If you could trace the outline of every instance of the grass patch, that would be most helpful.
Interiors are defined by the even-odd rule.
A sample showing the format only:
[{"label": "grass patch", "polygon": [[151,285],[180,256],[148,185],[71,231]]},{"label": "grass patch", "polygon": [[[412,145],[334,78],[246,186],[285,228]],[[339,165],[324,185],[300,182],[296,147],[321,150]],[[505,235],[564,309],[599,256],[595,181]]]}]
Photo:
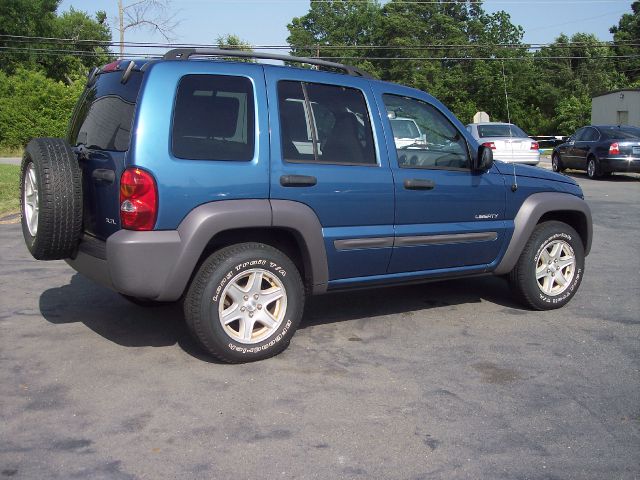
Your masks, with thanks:
[{"label": "grass patch", "polygon": [[8,165],[0,164],[0,216],[1,216],[11,213],[15,213],[19,211],[19,181],[20,167],[15,165]]},{"label": "grass patch", "polygon": [[20,148],[0,147],[0,157],[10,158],[13,157],[21,158],[23,154],[24,149]]}]

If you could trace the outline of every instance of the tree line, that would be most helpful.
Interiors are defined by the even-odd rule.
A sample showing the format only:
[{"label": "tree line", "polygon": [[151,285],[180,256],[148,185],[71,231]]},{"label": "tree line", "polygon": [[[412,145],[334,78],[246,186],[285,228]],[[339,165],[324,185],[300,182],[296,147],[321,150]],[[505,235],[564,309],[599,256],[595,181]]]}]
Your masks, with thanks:
[{"label": "tree line", "polygon": [[[590,121],[591,96],[618,88],[640,88],[640,1],[633,1],[630,12],[622,15],[617,24],[611,26],[614,42],[603,42],[590,34],[560,35],[553,43],[537,46],[523,43],[523,28],[513,24],[507,12],[486,13],[480,1],[407,2],[392,0],[382,4],[375,0],[331,0],[312,3],[306,15],[292,19],[288,26],[288,44],[293,55],[319,57],[356,65],[381,79],[409,85],[428,92],[440,99],[464,122],[470,122],[477,111],[487,111],[494,120],[512,120],[531,134],[567,134]],[[105,11],[93,15],[72,8],[58,14],[59,0],[1,0],[0,9],[0,148],[20,148],[31,138],[39,136],[64,136],[72,109],[84,85],[87,70],[115,59],[112,38]],[[221,46],[250,49],[249,45],[235,35],[219,36],[216,41]]]}]

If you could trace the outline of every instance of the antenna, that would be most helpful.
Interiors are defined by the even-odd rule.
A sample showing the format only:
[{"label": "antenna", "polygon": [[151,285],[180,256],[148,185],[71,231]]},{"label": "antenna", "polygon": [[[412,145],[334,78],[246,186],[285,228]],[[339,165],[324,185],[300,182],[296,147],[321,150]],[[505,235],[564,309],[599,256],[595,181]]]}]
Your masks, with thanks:
[{"label": "antenna", "polygon": [[[502,60],[502,68],[504,91],[506,104],[507,112],[509,127],[509,131],[510,137],[513,137],[513,133],[511,129],[511,124],[509,104],[508,94],[507,87],[505,69],[504,64],[504,60]],[[514,182],[511,188],[512,192],[514,192],[518,189],[516,172],[515,165],[512,160],[512,164],[513,172]]]}]

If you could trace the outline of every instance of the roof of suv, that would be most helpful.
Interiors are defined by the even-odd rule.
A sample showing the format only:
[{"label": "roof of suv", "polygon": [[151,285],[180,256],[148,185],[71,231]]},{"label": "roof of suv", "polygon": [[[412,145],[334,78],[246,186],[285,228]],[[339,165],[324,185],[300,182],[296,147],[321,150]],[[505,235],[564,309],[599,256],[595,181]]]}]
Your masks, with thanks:
[{"label": "roof of suv", "polygon": [[373,78],[370,74],[353,66],[348,65],[316,58],[301,57],[286,55],[259,52],[224,49],[194,48],[179,48],[168,51],[162,58],[164,60],[188,60],[192,57],[219,57],[226,58],[230,57],[241,58],[250,58],[274,60],[278,60],[318,66],[340,70],[349,75],[367,78]]}]

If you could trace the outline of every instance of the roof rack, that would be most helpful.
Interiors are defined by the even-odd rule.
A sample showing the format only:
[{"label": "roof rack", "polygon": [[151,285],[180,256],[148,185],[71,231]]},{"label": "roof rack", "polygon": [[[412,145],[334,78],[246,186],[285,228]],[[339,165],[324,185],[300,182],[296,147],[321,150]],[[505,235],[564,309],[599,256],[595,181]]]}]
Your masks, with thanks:
[{"label": "roof rack", "polygon": [[251,58],[288,61],[289,62],[303,63],[342,70],[349,75],[367,78],[373,78],[369,73],[352,66],[323,60],[314,58],[301,57],[286,55],[257,52],[251,52],[238,50],[226,49],[192,48],[179,48],[168,51],[163,57],[164,60],[187,60],[192,56],[213,56],[228,57]]}]

